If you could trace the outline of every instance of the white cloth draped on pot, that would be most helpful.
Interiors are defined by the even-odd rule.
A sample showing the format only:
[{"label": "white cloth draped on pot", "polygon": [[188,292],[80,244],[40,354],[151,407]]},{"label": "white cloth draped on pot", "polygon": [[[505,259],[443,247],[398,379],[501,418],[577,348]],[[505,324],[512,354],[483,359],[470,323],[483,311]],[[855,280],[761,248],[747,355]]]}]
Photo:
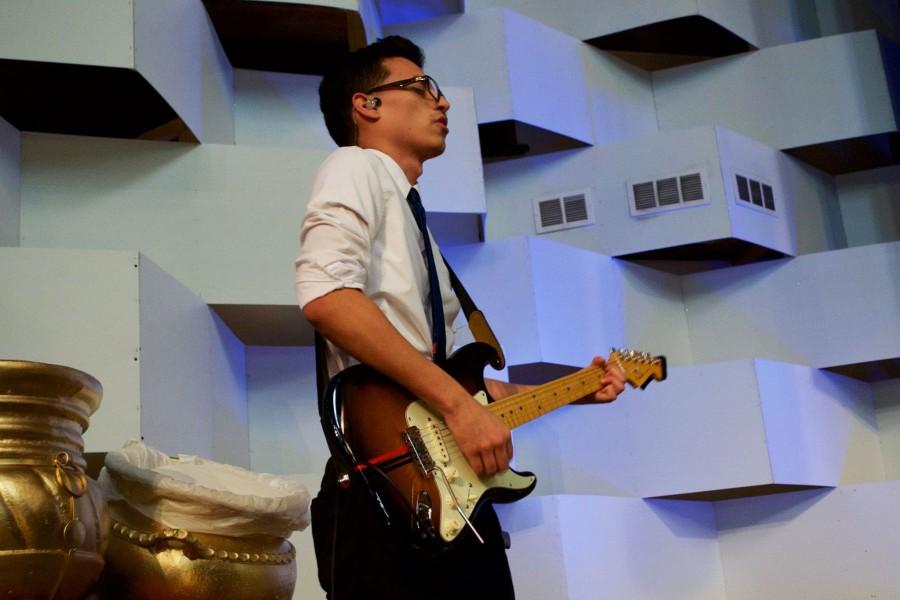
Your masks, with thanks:
[{"label": "white cloth draped on pot", "polygon": [[121,450],[108,453],[99,480],[108,500],[122,500],[149,518],[165,526],[200,533],[230,536],[268,535],[286,538],[294,531],[300,531],[308,527],[310,494],[296,476],[256,473],[239,467],[215,462],[191,455],[179,455],[175,459],[135,439],[126,443]]}]

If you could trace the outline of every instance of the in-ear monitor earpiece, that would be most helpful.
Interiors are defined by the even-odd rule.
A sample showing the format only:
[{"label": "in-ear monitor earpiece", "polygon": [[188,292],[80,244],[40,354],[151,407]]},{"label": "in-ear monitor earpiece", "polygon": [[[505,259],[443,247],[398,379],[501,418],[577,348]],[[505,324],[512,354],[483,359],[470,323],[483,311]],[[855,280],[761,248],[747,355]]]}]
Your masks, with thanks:
[{"label": "in-ear monitor earpiece", "polygon": [[380,107],[381,101],[379,97],[372,97],[366,101],[365,106],[368,108],[372,109]]}]

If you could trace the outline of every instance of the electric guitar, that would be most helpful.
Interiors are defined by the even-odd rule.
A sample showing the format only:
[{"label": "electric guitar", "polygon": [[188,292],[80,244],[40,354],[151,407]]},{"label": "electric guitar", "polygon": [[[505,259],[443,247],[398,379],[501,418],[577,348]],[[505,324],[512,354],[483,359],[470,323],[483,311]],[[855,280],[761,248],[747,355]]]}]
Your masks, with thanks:
[{"label": "electric guitar", "polygon": [[[481,539],[470,520],[486,502],[512,502],[529,494],[536,485],[536,475],[511,469],[481,479],[469,465],[440,415],[409,394],[406,390],[372,368],[356,364],[333,377],[320,401],[320,413],[323,429],[333,456],[343,470],[341,485],[364,485],[389,526],[410,534],[412,543],[419,547],[433,550],[448,547],[467,529]],[[591,366],[556,380],[495,402],[487,395],[483,375],[484,368],[496,355],[494,349],[486,344],[476,342],[463,347],[449,358],[443,368],[480,402],[512,428],[516,427],[598,391],[603,373],[599,367]],[[666,378],[665,358],[630,351],[614,350],[606,362],[621,367],[630,386],[644,388],[652,381]]]}]

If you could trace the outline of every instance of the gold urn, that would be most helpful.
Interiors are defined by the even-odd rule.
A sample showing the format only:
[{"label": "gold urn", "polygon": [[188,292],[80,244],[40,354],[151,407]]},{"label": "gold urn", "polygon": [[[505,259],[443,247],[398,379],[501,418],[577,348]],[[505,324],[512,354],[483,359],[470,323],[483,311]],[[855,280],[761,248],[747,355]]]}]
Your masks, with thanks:
[{"label": "gold urn", "polygon": [[192,532],[184,529],[169,528],[148,518],[121,501],[110,502],[113,525],[107,556],[108,566],[101,581],[100,596],[102,600],[286,600],[292,598],[296,577],[295,550],[291,543],[280,537],[260,535],[240,538]]},{"label": "gold urn", "polygon": [[291,532],[307,527],[309,494],[298,480],[264,473],[258,473],[193,456],[171,457],[134,439],[118,451],[107,454],[99,482],[107,497],[112,524],[105,569],[97,590],[103,600],[291,600],[297,575],[295,549],[287,539]]},{"label": "gold urn", "polygon": [[98,578],[104,566],[103,555],[109,524],[103,497],[97,485],[85,475],[82,434],[88,427],[90,415],[98,409],[103,389],[96,379],[80,371],[62,366],[22,361],[0,360],[0,557],[0,596],[25,600],[40,599],[65,600],[82,598]]}]

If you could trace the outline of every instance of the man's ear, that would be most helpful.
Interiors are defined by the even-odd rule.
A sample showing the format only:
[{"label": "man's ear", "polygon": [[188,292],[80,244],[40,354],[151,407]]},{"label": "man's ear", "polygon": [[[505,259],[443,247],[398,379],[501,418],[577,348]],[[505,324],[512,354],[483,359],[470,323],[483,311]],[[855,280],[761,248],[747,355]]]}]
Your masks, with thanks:
[{"label": "man's ear", "polygon": [[353,95],[351,100],[353,108],[353,112],[356,118],[362,118],[369,121],[374,121],[380,118],[378,109],[381,104],[380,99],[368,96],[360,92],[358,92]]}]

